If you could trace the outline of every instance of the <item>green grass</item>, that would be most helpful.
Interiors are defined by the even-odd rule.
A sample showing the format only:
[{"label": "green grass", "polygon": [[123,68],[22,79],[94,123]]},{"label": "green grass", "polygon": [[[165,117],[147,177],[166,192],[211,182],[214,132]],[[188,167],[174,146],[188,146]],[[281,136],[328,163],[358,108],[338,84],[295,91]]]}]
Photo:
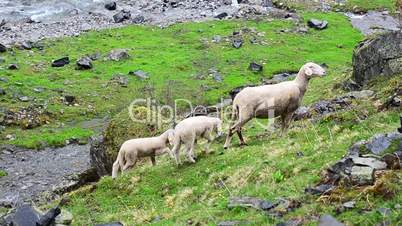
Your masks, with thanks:
[{"label": "green grass", "polygon": [[[325,2],[332,6],[334,10],[339,9],[345,11],[366,12],[370,10],[388,10],[394,12],[396,8],[395,6],[396,0],[346,0],[339,3],[334,0],[327,0]],[[277,4],[281,3],[289,8],[299,10],[314,10],[322,8],[321,1],[301,0],[273,0]]]},{"label": "green grass", "polygon": [[[1,75],[8,78],[9,82],[0,84],[3,89],[11,89],[15,92],[35,98],[35,103],[47,105],[47,109],[52,113],[48,128],[56,128],[65,123],[63,132],[83,121],[107,115],[112,115],[124,108],[137,97],[153,96],[163,103],[169,103],[172,99],[182,98],[190,100],[195,104],[214,104],[234,87],[251,83],[260,83],[261,79],[271,77],[274,73],[291,70],[298,70],[300,66],[309,61],[328,64],[330,68],[330,76],[319,81],[312,81],[312,85],[323,91],[317,95],[307,95],[306,104],[328,96],[333,80],[339,79],[344,70],[350,66],[350,58],[355,44],[362,39],[362,35],[353,30],[346,17],[338,13],[306,13],[302,16],[306,20],[312,17],[329,20],[330,28],[322,31],[309,30],[308,34],[286,33],[280,32],[281,29],[290,29],[295,26],[292,22],[283,20],[265,21],[214,21],[203,23],[193,23],[179,24],[163,29],[146,26],[129,26],[124,28],[91,32],[75,37],[45,42],[45,50],[24,51],[16,50],[14,54],[8,53],[0,55],[7,60],[3,67],[10,63],[18,63],[21,69],[14,71],[0,68]],[[99,51],[104,56],[111,50],[117,48],[130,48],[131,59],[119,62],[115,62],[99,60],[94,62],[94,69],[86,71],[76,71],[74,63],[79,57]],[[211,43],[213,35],[225,37],[242,28],[254,28],[259,32],[265,32],[265,37],[258,37],[267,45],[253,45],[248,40],[249,36],[245,35],[245,45],[239,49],[233,48],[229,42]],[[131,76],[127,89],[109,83],[110,78],[117,73],[127,74],[131,70],[142,69],[150,74],[149,81],[141,81]],[[41,128],[36,128],[26,134],[36,134],[30,142],[30,136],[18,136],[13,143],[30,147],[41,146],[40,140],[46,141],[46,133],[40,133]],[[0,97],[0,101],[4,107],[17,109],[28,104],[13,100],[13,91],[4,96]],[[61,95],[54,89],[64,89],[64,93],[75,95],[77,99],[77,106],[68,106],[63,103]],[[73,63],[62,68],[51,68],[50,64],[51,60],[68,55]],[[248,64],[253,61],[265,64],[263,73],[257,74],[248,71]],[[208,75],[209,68],[216,68],[221,74],[224,80],[221,84]],[[20,128],[9,127],[0,135],[3,139],[1,143],[10,143],[4,139],[7,134],[19,133]],[[38,86],[45,87],[45,93],[35,93],[32,89]],[[199,74],[206,76],[203,80],[194,79]],[[66,138],[61,131],[59,140]],[[170,87],[181,87],[174,90]]]},{"label": "green grass", "polygon": [[393,12],[396,8],[395,6],[396,0],[373,0],[375,1],[367,0],[347,0],[345,6],[344,4],[344,9],[354,11],[352,10],[356,8],[361,11],[366,12],[370,10],[388,10]]},{"label": "green grass", "polygon": [[0,178],[8,175],[6,171],[2,170],[0,170]]}]

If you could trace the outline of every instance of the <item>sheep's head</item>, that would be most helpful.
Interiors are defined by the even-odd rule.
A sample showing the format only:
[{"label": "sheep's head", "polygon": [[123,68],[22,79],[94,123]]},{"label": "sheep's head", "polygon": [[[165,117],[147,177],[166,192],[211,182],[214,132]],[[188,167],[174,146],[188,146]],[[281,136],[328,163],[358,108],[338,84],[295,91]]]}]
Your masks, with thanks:
[{"label": "sheep's head", "polygon": [[175,144],[174,143],[174,130],[172,129],[167,130],[165,133],[167,133],[167,143],[171,145]]},{"label": "sheep's head", "polygon": [[326,70],[321,66],[317,64],[311,62],[306,64],[301,68],[301,70],[309,79],[315,77],[322,77],[326,75]]}]

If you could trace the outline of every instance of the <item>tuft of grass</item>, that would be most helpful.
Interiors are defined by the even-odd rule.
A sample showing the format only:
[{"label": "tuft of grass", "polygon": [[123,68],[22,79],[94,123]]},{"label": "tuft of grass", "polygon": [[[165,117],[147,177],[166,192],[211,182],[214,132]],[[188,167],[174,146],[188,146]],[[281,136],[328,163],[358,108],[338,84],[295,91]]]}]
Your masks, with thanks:
[{"label": "tuft of grass", "polygon": [[2,170],[0,170],[0,178],[8,175],[6,171]]}]

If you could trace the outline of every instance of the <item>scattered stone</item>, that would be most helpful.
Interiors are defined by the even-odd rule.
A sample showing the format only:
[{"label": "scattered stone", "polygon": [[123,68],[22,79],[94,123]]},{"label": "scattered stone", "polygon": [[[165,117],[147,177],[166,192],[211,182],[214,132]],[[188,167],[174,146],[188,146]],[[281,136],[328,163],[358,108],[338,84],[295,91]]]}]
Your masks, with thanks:
[{"label": "scattered stone", "polygon": [[215,16],[215,18],[220,19],[220,20],[225,18],[229,16],[228,13],[224,12],[221,13]]},{"label": "scattered stone", "polygon": [[311,116],[310,110],[309,108],[305,106],[302,106],[298,108],[295,112],[293,116],[294,120],[299,120],[304,119],[311,118],[312,114]]},{"label": "scattered stone", "polygon": [[97,60],[101,58],[101,53],[100,52],[96,52],[87,56],[93,61]]},{"label": "scattered stone", "polygon": [[396,133],[380,134],[376,134],[373,138],[363,143],[365,144],[357,144],[357,147],[353,147],[354,149],[350,151],[356,150],[359,146],[364,145],[363,147],[359,147],[361,148],[359,153],[363,151],[378,155],[382,154],[393,144],[391,143],[397,142],[401,143],[402,141],[402,134],[398,133],[394,132]]},{"label": "scattered stone", "polygon": [[317,29],[318,30],[322,30],[327,28],[328,24],[328,22],[327,21],[323,21],[315,19],[310,19],[309,21],[308,19],[307,25],[311,28]]},{"label": "scattered stone", "polygon": [[344,224],[339,222],[339,221],[336,220],[333,216],[329,215],[322,215],[319,220],[319,222],[318,226],[344,226]]},{"label": "scattered stone", "polygon": [[73,105],[75,103],[76,99],[76,97],[72,95],[65,95],[64,98],[66,104],[69,105]]},{"label": "scattered stone", "polygon": [[19,68],[17,64],[10,64],[8,67],[9,70],[18,70]]},{"label": "scattered stone", "polygon": [[6,91],[2,88],[0,88],[0,95],[6,95]]},{"label": "scattered stone", "polygon": [[300,151],[296,153],[296,156],[299,158],[304,157],[304,153]]},{"label": "scattered stone", "polygon": [[56,217],[55,222],[57,224],[69,225],[71,224],[73,219],[73,215],[68,211],[64,209],[60,212],[62,213]]},{"label": "scattered stone", "polygon": [[8,79],[4,77],[0,77],[0,81],[6,83],[8,82]]},{"label": "scattered stone", "polygon": [[44,88],[42,87],[37,87],[33,88],[33,91],[37,93],[40,93],[44,92]]},{"label": "scattered stone", "polygon": [[6,135],[5,139],[6,137],[6,139],[11,141],[16,139],[16,135],[14,134],[9,134],[7,135]]},{"label": "scattered stone", "polygon": [[208,73],[210,77],[211,75],[213,79],[218,82],[222,82],[223,80],[221,74],[214,68],[212,68],[208,70]]},{"label": "scattered stone", "polygon": [[219,221],[218,226],[233,226],[240,225],[243,223],[240,221],[222,221],[224,222],[220,222]]},{"label": "scattered stone", "polygon": [[301,219],[291,219],[285,222],[278,223],[276,226],[299,226],[303,225],[303,220]]},{"label": "scattered stone", "polygon": [[17,98],[22,102],[26,102],[30,101],[30,98],[26,96],[21,96]]},{"label": "scattered stone", "polygon": [[386,163],[373,158],[368,158],[356,157],[352,157],[352,159],[355,165],[366,166],[368,166],[376,170],[382,170],[387,168],[387,164]]},{"label": "scattered stone", "polygon": [[141,15],[138,15],[132,19],[132,23],[137,24],[141,24],[145,22],[145,17]]},{"label": "scattered stone", "polygon": [[17,48],[21,49],[22,50],[31,50],[33,47],[33,43],[30,41],[24,41],[22,42],[17,44]]},{"label": "scattered stone", "polygon": [[116,2],[110,2],[105,4],[105,8],[108,10],[116,10],[117,6]]},{"label": "scattered stone", "polygon": [[137,70],[135,71],[131,71],[130,70],[129,75],[134,75],[138,78],[142,80],[148,79],[149,77],[148,73],[141,70]]},{"label": "scattered stone", "polygon": [[125,49],[116,49],[112,50],[108,55],[108,58],[109,60],[118,61],[126,59],[128,59],[130,56],[127,50]]},{"label": "scattered stone", "polygon": [[120,23],[131,18],[131,13],[129,11],[123,10],[113,16],[114,22],[116,23]]},{"label": "scattered stone", "polygon": [[263,66],[254,62],[251,62],[249,65],[249,70],[250,70],[254,72],[262,72],[263,68]]},{"label": "scattered stone", "polygon": [[312,188],[307,188],[306,187],[305,192],[313,195],[318,195],[327,194],[331,192],[335,187],[334,185],[328,184],[322,184]]},{"label": "scattered stone", "polygon": [[355,206],[356,202],[354,201],[350,201],[343,203],[342,206],[347,209],[353,209]]},{"label": "scattered stone", "polygon": [[266,80],[263,81],[264,84],[276,84],[282,82],[287,81],[296,77],[297,73],[287,72],[282,73],[273,75],[272,79]]},{"label": "scattered stone", "polygon": [[113,74],[113,78],[112,76],[111,81],[116,82],[121,86],[123,87],[127,87],[129,82],[128,78],[125,76],[118,74],[114,75]]},{"label": "scattered stone", "polygon": [[247,208],[248,207],[254,208],[260,210],[267,211],[275,207],[274,204],[268,201],[257,198],[251,197],[231,197],[229,200],[228,208],[243,207]]},{"label": "scattered stone", "polygon": [[64,57],[53,61],[51,65],[53,67],[62,67],[70,63],[69,57]]},{"label": "scattered stone", "polygon": [[366,85],[371,80],[378,77],[382,77],[386,78],[392,75],[397,74],[402,72],[402,31],[395,31],[382,34],[372,38],[363,41],[355,48],[353,56],[353,80],[362,86]]},{"label": "scattered stone", "polygon": [[350,177],[352,184],[361,186],[366,185],[372,185],[374,181],[373,172],[374,174],[374,169],[370,167],[364,166],[352,166]]},{"label": "scattered stone", "polygon": [[87,70],[92,68],[93,67],[91,58],[90,58],[86,56],[83,57],[76,61],[77,69],[80,70]]},{"label": "scattered stone", "polygon": [[40,213],[30,206],[30,205],[25,204],[18,208],[17,208],[16,212],[8,218],[10,218],[11,219],[6,219],[6,223],[7,221],[11,224],[8,225],[24,226],[33,225],[31,226],[37,225],[37,223],[40,219]]},{"label": "scattered stone", "polygon": [[236,38],[232,40],[232,46],[237,49],[239,49],[243,44],[243,39],[241,38]]},{"label": "scattered stone", "polygon": [[222,39],[223,38],[219,35],[214,35],[212,39],[212,42],[217,43],[219,43]]},{"label": "scattered stone", "polygon": [[391,214],[391,210],[389,208],[385,208],[381,207],[383,208],[378,208],[377,211],[384,217],[386,217],[390,215]]},{"label": "scattered stone", "polygon": [[4,45],[0,43],[0,53],[6,52],[7,51],[7,47]]}]

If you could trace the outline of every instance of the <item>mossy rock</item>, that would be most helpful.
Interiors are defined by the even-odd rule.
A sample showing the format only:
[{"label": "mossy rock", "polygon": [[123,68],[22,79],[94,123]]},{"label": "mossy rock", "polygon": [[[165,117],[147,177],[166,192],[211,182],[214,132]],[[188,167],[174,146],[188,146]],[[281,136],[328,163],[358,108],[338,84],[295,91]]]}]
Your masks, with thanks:
[{"label": "mossy rock", "polygon": [[[91,147],[91,156],[93,165],[98,169],[98,174],[104,175],[110,173],[112,168],[113,163],[117,157],[120,147],[126,140],[137,138],[157,136],[164,132],[169,126],[169,121],[148,108],[144,107],[135,107],[130,115],[129,109],[125,109],[119,113],[112,119],[104,132],[103,139],[99,140],[93,140]],[[136,120],[132,120],[133,116]]]}]

